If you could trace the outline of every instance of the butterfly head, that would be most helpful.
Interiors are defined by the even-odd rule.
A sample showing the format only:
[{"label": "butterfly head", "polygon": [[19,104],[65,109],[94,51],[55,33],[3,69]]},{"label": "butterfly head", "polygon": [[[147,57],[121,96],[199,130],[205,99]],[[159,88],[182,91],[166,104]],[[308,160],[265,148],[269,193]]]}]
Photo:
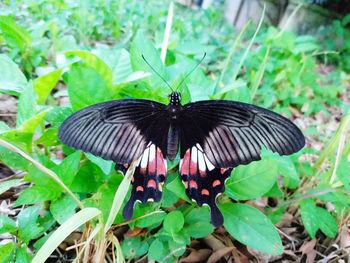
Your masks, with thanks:
[{"label": "butterfly head", "polygon": [[181,94],[178,92],[173,92],[169,95],[170,103],[170,104],[175,105],[179,105],[181,101]]}]

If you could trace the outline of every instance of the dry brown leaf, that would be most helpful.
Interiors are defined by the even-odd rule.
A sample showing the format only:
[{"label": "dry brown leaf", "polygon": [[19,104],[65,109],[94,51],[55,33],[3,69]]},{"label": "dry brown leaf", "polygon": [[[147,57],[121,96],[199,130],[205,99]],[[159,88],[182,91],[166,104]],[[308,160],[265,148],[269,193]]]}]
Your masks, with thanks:
[{"label": "dry brown leaf", "polygon": [[340,230],[340,234],[339,232],[340,238],[340,247],[342,248],[349,253],[350,253],[350,230],[348,226],[347,225],[343,225]]},{"label": "dry brown leaf", "polygon": [[139,236],[143,234],[144,234],[145,230],[146,229],[142,228],[135,227],[134,229],[130,229],[125,233],[125,237],[132,237]]},{"label": "dry brown leaf", "polygon": [[208,249],[201,249],[197,250],[192,250],[188,256],[179,260],[180,263],[193,263],[197,262],[206,261],[206,260],[212,252],[212,250]]},{"label": "dry brown leaf", "polygon": [[316,250],[314,249],[316,244],[316,239],[313,239],[305,243],[299,248],[299,252],[303,253],[301,254],[307,256],[306,263],[310,263],[314,262],[314,260],[316,256]]},{"label": "dry brown leaf", "polygon": [[230,253],[236,247],[225,247],[218,250],[217,250],[208,258],[207,263],[214,263],[220,261],[218,260]]},{"label": "dry brown leaf", "polygon": [[209,235],[209,236],[203,239],[204,243],[208,246],[214,251],[218,250],[222,248],[223,248],[227,247],[218,239],[212,235]]}]

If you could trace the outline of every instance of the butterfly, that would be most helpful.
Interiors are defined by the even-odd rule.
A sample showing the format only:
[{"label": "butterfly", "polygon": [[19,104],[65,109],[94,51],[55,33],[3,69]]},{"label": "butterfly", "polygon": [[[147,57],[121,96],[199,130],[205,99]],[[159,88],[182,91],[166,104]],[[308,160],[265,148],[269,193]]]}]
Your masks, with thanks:
[{"label": "butterfly", "polygon": [[262,146],[282,155],[288,155],[298,151],[305,145],[305,139],[299,128],[289,120],[282,116],[269,110],[250,104],[235,101],[219,100],[200,101],[182,105],[180,92],[173,91],[169,96],[169,104],[165,105],[154,101],[141,99],[127,99],[110,101],[97,104],[81,109],[66,119],[60,127],[58,136],[63,143],[70,146],[115,162],[118,169],[125,172],[131,163],[136,161],[136,166],[132,181],[131,195],[123,210],[123,215],[128,221],[133,215],[135,202],[159,202],[162,196],[162,189],[167,173],[167,159],[174,160],[180,152],[179,172],[188,197],[194,201],[200,206],[209,205],[212,223],[215,227],[223,224],[223,217],[217,206],[216,198],[225,191],[225,181],[230,175],[234,167],[254,161],[259,160]]}]

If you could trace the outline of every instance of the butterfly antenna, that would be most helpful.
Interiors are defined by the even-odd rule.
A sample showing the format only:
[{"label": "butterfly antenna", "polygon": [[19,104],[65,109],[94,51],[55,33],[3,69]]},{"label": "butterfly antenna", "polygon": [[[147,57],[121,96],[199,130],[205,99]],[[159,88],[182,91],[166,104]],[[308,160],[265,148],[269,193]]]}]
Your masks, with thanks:
[{"label": "butterfly antenna", "polygon": [[185,75],[185,76],[176,88],[175,90],[177,90],[191,74],[202,62],[206,56],[206,52],[205,52],[202,58],[198,63],[190,72]]},{"label": "butterfly antenna", "polygon": [[145,62],[152,70],[159,78],[163,80],[170,89],[173,93],[174,91],[173,89],[165,79],[165,78],[158,73],[151,65],[146,59],[142,53],[142,57]]}]

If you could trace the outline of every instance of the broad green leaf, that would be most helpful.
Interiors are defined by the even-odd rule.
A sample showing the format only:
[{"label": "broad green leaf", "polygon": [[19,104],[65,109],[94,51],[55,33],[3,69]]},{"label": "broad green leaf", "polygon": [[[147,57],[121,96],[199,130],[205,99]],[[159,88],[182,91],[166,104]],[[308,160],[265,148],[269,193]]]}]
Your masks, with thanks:
[{"label": "broad green leaf", "polygon": [[24,209],[19,213],[17,217],[18,219],[18,225],[19,235],[20,239],[27,243],[31,240],[38,237],[41,233],[43,229],[42,227],[38,227],[37,224],[38,216],[39,218],[40,207],[36,206],[31,206]]},{"label": "broad green leaf", "polygon": [[50,110],[49,108],[38,113],[32,117],[31,117],[21,124],[21,125],[17,130],[21,132],[29,133],[30,134],[34,134],[35,131],[38,126],[43,123],[45,117]]},{"label": "broad green leaf", "polygon": [[51,111],[47,113],[45,120],[51,124],[53,128],[59,128],[59,127],[67,117],[71,115],[73,113],[71,108],[63,107],[53,107]]},{"label": "broad green leaf", "polygon": [[1,121],[0,122],[0,134],[4,132],[6,132],[10,130],[10,128],[5,122]]},{"label": "broad green leaf", "polygon": [[15,263],[30,263],[31,256],[28,254],[27,249],[28,249],[27,246],[23,246],[21,247],[16,249],[16,256],[15,254],[16,259]]},{"label": "broad green leaf", "polygon": [[325,209],[320,207],[316,207],[317,214],[319,219],[319,227],[322,232],[327,236],[332,238],[336,235],[338,230],[338,226],[336,221],[334,217]]},{"label": "broad green leaf", "polygon": [[176,176],[172,181],[166,184],[166,188],[170,191],[172,192],[178,197],[189,202],[191,202],[187,195],[186,196],[185,188],[179,176]]},{"label": "broad green leaf", "polygon": [[185,217],[185,228],[187,232],[191,237],[196,238],[202,238],[207,236],[212,233],[214,229],[211,223],[210,222],[210,217],[209,210],[204,207],[200,207],[202,208],[195,208],[190,211]]},{"label": "broad green leaf", "polygon": [[130,54],[132,69],[135,71],[143,71],[152,73],[153,77],[150,78],[150,85],[154,87],[160,87],[165,85],[163,81],[157,76],[153,75],[154,73],[151,68],[147,64],[142,57],[143,56],[147,61],[154,69],[159,74],[165,78],[165,69],[163,64],[160,58],[160,54],[151,42],[141,31],[138,31],[134,37],[132,43],[131,42]]},{"label": "broad green leaf", "polygon": [[159,210],[158,211],[154,211],[144,215],[139,219],[136,222],[136,226],[142,228],[147,228],[157,226],[159,226],[164,219],[166,215],[165,211]]},{"label": "broad green leaf", "polygon": [[20,179],[14,179],[12,180],[8,180],[0,183],[0,195],[8,190],[13,187],[17,187],[21,185],[26,183],[26,182]]},{"label": "broad green leaf", "polygon": [[237,200],[246,200],[262,196],[271,189],[276,181],[277,175],[277,166],[276,161],[271,158],[267,158],[260,161],[251,163],[247,166],[240,166],[234,169],[231,176],[226,183],[226,193],[231,197]]},{"label": "broad green leaf", "polygon": [[79,170],[80,161],[81,155],[81,151],[76,151],[65,158],[57,167],[53,168],[53,170],[60,178],[63,182],[65,184],[68,186],[72,183],[75,177]]},{"label": "broad green leaf", "polygon": [[0,16],[0,31],[1,35],[5,38],[6,43],[12,48],[16,48],[23,52],[31,45],[32,41],[30,36],[28,32],[22,27],[16,24],[16,23],[12,18],[4,16]]},{"label": "broad green leaf", "polygon": [[12,256],[12,254],[15,248],[15,244],[11,242],[8,243],[4,245],[0,246],[0,263],[4,263],[11,262]]},{"label": "broad green leaf", "polygon": [[18,105],[17,121],[16,122],[17,127],[19,127],[26,121],[35,116],[37,110],[36,106],[36,94],[33,88],[32,82],[29,82],[24,88],[24,89],[19,98]]},{"label": "broad green leaf", "polygon": [[70,100],[72,107],[75,111],[87,106],[101,102],[107,101],[112,99],[107,84],[101,75],[97,71],[93,69],[78,63],[79,64],[73,64],[70,71],[67,74],[67,78],[68,91]]},{"label": "broad green leaf", "polygon": [[139,237],[134,237],[130,238],[126,238],[123,242],[121,246],[122,247],[123,255],[126,257],[124,258],[131,259],[138,258],[145,254],[148,250],[148,246],[147,242],[142,242]]},{"label": "broad green leaf", "polygon": [[155,239],[151,244],[149,248],[148,255],[149,260],[155,260],[159,261],[165,257],[166,255],[166,251],[163,244],[159,239]]},{"label": "broad green leaf", "polygon": [[15,232],[17,229],[16,223],[12,219],[7,216],[3,215],[0,215],[0,234],[9,233]]},{"label": "broad green leaf", "polygon": [[18,95],[24,90],[27,85],[27,80],[26,78],[19,68],[17,64],[13,62],[10,58],[3,54],[0,54],[0,66],[1,70],[0,79],[0,92],[7,93],[14,95]]},{"label": "broad green leaf", "polygon": [[103,172],[107,175],[110,174],[113,169],[113,167],[115,164],[111,161],[105,160],[100,157],[98,157],[94,155],[89,153],[85,153],[86,157],[91,161],[100,167]]},{"label": "broad green leaf", "polygon": [[14,205],[15,206],[19,206],[25,204],[34,204],[50,200],[54,200],[60,196],[61,192],[55,191],[47,187],[43,186],[36,186],[36,185],[28,188],[23,191],[19,196]]},{"label": "broad green leaf", "polygon": [[70,196],[68,195],[64,195],[59,198],[51,202],[50,209],[50,211],[55,219],[59,224],[63,224],[67,219],[74,215],[77,205],[76,201]]},{"label": "broad green leaf", "polygon": [[317,208],[312,199],[307,199],[300,202],[301,216],[302,221],[305,228],[311,237],[314,238],[318,229],[319,229],[319,216],[317,212]]},{"label": "broad green leaf", "polygon": [[99,210],[95,208],[85,208],[75,214],[63,223],[60,227],[55,230],[33,258],[32,263],[37,263],[46,262],[47,259],[52,253],[72,232],[85,223],[94,218],[100,214]]},{"label": "broad green leaf", "polygon": [[104,79],[107,86],[107,87],[111,87],[112,83],[112,72],[108,65],[100,58],[96,55],[88,51],[80,50],[77,50],[73,51],[68,51],[64,53],[68,56],[77,56],[81,58],[86,64],[87,65],[93,69]]},{"label": "broad green leaf", "polygon": [[258,210],[250,206],[243,204],[235,204],[228,203],[219,205],[224,217],[224,226],[231,235],[240,242],[249,246],[255,249],[271,255],[279,255],[283,253],[283,248],[281,240],[275,227],[265,215]]},{"label": "broad green leaf", "polygon": [[179,211],[175,210],[166,215],[165,219],[164,220],[163,226],[166,231],[170,233],[176,233],[180,231],[183,228],[184,224],[184,218],[183,214]]},{"label": "broad green leaf", "polygon": [[36,92],[38,96],[37,101],[38,104],[45,104],[45,102],[52,90],[56,85],[61,75],[62,69],[57,69],[45,75],[39,77],[35,79],[33,83],[35,92]]}]

